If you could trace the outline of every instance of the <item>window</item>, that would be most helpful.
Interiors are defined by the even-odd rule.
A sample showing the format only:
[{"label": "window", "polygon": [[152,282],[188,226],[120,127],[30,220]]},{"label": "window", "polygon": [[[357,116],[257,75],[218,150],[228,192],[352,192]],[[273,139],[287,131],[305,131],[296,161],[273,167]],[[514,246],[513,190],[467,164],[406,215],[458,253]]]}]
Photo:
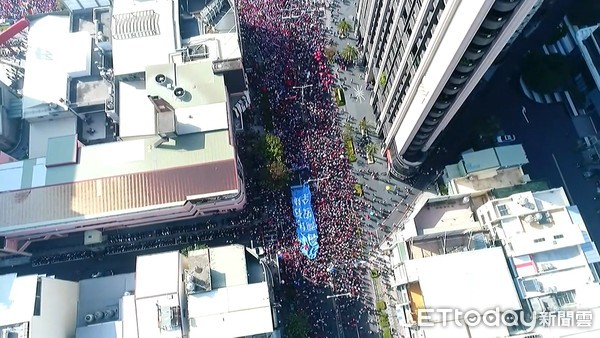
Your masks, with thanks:
[{"label": "window", "polygon": [[545,242],[545,238],[537,238],[539,239],[535,239],[534,242],[534,243],[538,243]]},{"label": "window", "polygon": [[576,296],[575,290],[568,290],[570,291],[558,292],[555,295],[555,299],[558,306],[561,307],[571,304],[575,304],[575,294]]},{"label": "window", "polygon": [[557,234],[559,235],[554,235],[554,239],[560,239],[564,238],[564,235],[562,234]]},{"label": "window", "polygon": [[510,213],[508,207],[505,205],[498,205],[497,207],[498,213],[499,211],[500,216],[506,216],[510,215]]}]

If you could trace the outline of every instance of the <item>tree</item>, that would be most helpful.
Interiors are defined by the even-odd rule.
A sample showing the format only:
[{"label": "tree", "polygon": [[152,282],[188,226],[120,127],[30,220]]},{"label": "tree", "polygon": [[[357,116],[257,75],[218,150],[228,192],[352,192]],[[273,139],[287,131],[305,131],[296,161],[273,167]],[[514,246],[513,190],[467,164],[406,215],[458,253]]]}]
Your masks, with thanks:
[{"label": "tree", "polygon": [[369,162],[374,162],[374,154],[375,154],[377,150],[377,146],[373,143],[369,142],[365,147],[365,151],[367,155],[367,158]]},{"label": "tree", "polygon": [[284,188],[289,181],[289,176],[290,172],[286,165],[280,161],[272,161],[268,163],[265,169],[265,186],[266,186],[272,189],[280,189]]},{"label": "tree", "polygon": [[364,135],[367,131],[369,126],[368,123],[366,119],[366,117],[362,117],[364,118],[360,120],[359,124],[359,128],[362,134]]},{"label": "tree", "polygon": [[349,122],[346,122],[344,125],[343,134],[343,138],[346,139],[352,139],[353,133],[354,133],[354,129],[353,125]]},{"label": "tree", "polygon": [[382,88],[383,87],[387,84],[387,76],[385,72],[382,72],[380,77],[379,80],[379,84]]},{"label": "tree", "polygon": [[264,137],[263,146],[263,150],[265,158],[270,162],[281,162],[283,157],[283,146],[281,141],[279,137],[273,134],[267,133]]},{"label": "tree", "polygon": [[337,25],[338,31],[341,37],[345,37],[346,36],[348,32],[352,30],[352,26],[344,19],[340,20]]},{"label": "tree", "polygon": [[527,55],[523,69],[522,78],[525,84],[532,90],[540,94],[546,94],[554,92],[560,89],[566,85],[570,79],[570,69],[567,57],[559,54],[553,54],[547,55],[539,52],[535,52]]},{"label": "tree", "polygon": [[337,53],[337,48],[336,50],[335,46],[329,46],[325,48],[324,53],[325,56],[329,62],[333,62],[334,59]]},{"label": "tree", "polygon": [[294,312],[289,315],[287,324],[285,326],[286,337],[295,338],[308,338],[310,331],[310,324],[307,316],[301,313]]},{"label": "tree", "polygon": [[357,48],[349,44],[347,44],[342,51],[342,57],[345,61],[350,62],[352,62],[358,58],[358,52]]},{"label": "tree", "polygon": [[577,0],[572,2],[572,4],[570,8],[567,13],[567,16],[571,24],[581,27],[593,26],[600,22],[600,1],[594,0]]}]

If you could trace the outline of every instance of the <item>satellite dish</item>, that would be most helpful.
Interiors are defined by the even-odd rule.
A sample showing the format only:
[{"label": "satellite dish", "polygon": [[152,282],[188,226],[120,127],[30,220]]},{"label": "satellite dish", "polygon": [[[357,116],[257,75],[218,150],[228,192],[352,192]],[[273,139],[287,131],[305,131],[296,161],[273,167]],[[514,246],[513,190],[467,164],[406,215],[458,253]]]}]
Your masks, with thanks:
[{"label": "satellite dish", "polygon": [[161,85],[165,83],[166,81],[166,76],[163,74],[157,74],[155,77],[155,79],[156,83],[161,84]]},{"label": "satellite dish", "polygon": [[185,91],[184,89],[180,87],[176,87],[173,91],[173,93],[177,98],[181,98],[185,95]]}]

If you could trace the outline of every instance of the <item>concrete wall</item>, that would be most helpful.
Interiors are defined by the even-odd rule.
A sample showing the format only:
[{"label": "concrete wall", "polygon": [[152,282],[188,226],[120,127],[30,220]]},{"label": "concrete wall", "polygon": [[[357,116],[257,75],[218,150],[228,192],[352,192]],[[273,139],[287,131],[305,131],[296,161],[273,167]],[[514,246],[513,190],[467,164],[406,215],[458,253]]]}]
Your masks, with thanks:
[{"label": "concrete wall", "polygon": [[41,284],[41,307],[40,316],[33,316],[30,327],[30,338],[74,338],[76,326],[78,297],[79,293],[79,284],[75,282],[66,281],[43,277]]}]

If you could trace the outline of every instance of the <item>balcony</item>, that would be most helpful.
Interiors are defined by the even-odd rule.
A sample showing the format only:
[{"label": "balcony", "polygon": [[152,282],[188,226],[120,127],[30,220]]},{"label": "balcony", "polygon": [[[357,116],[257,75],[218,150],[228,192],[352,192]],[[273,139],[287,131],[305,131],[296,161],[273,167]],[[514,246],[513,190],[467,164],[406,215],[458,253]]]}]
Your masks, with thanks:
[{"label": "balcony", "polygon": [[451,100],[447,99],[438,99],[434,104],[434,108],[439,109],[447,109],[451,104]]},{"label": "balcony", "polygon": [[449,83],[444,88],[442,92],[445,94],[450,95],[454,95],[458,93],[460,91],[461,87],[460,85],[457,85]]},{"label": "balcony", "polygon": [[439,110],[433,109],[435,110],[431,110],[428,115],[428,118],[439,118],[443,116],[446,112],[445,110]]},{"label": "balcony", "polygon": [[466,50],[464,56],[471,60],[475,61],[479,59],[484,55],[485,55],[485,48],[483,47],[479,47],[472,45]]},{"label": "balcony", "polygon": [[[411,143],[411,146],[416,146],[420,148],[427,140],[427,136],[426,136],[422,138],[418,137],[415,137]],[[418,133],[417,135],[419,135]]]},{"label": "balcony", "polygon": [[435,128],[435,126],[426,126],[424,125],[419,129],[418,133],[428,133],[432,132]]},{"label": "balcony", "polygon": [[438,124],[439,123],[439,119],[435,118],[428,117],[423,123],[425,125],[430,126],[434,126]]},{"label": "balcony", "polygon": [[450,78],[449,79],[449,83],[451,83],[457,85],[461,85],[465,83],[468,80],[469,76],[465,74],[462,74],[458,72],[454,72]]},{"label": "balcony", "polygon": [[506,22],[506,17],[509,15],[503,15],[503,13],[497,12],[490,12],[483,22],[482,27],[487,28],[485,29],[496,30],[502,28]]},{"label": "balcony", "polygon": [[476,63],[471,60],[468,60],[463,58],[459,63],[457,67],[456,66],[456,70],[462,73],[470,73],[476,67]]},{"label": "balcony", "polygon": [[480,29],[473,39],[472,43],[482,47],[487,46],[493,42],[497,35],[497,31],[489,31],[485,29]]},{"label": "balcony", "polygon": [[515,8],[520,2],[520,0],[496,0],[496,1],[492,8],[500,12],[509,12],[515,9]]}]

